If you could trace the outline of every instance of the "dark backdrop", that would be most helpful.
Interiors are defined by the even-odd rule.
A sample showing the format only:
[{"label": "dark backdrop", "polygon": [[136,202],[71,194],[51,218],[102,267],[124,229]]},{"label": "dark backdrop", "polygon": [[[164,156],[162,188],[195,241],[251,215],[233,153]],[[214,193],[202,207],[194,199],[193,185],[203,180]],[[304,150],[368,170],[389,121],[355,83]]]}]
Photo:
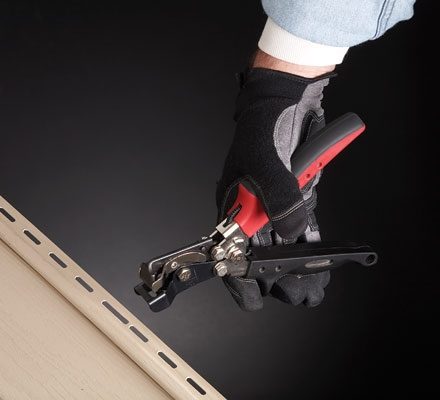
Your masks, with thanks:
[{"label": "dark backdrop", "polygon": [[170,309],[154,315],[131,290],[138,281],[137,270],[139,262],[190,242],[211,231],[215,223],[214,187],[233,133],[232,113],[237,87],[233,73],[242,69],[255,46],[265,20],[259,1],[193,1],[152,3],[65,1],[53,6],[41,1],[0,1],[0,193],[57,243],[229,399],[342,399],[434,393],[430,361],[434,356],[434,324],[438,316],[436,306],[439,259],[435,254],[437,163],[435,146],[437,102],[433,85],[436,79],[428,49],[435,49],[433,2],[418,2],[414,19],[397,27],[378,40],[352,49],[326,92],[325,105],[329,120],[349,110],[361,114],[369,131],[328,167],[320,186],[319,219],[324,238],[367,240],[380,252],[380,263],[372,269],[347,268],[334,272],[324,303],[316,309],[294,308],[267,298],[263,312],[247,313],[240,311],[218,279],[180,295]]}]

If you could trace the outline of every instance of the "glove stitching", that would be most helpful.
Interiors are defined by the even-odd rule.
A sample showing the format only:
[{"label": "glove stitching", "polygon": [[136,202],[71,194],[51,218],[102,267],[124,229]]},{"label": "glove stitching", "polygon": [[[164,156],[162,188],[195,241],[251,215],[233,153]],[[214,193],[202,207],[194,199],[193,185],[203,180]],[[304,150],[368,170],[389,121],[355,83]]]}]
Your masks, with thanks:
[{"label": "glove stitching", "polygon": [[315,189],[313,187],[311,190],[310,196],[306,199],[304,200],[304,204],[307,210],[307,211],[311,211],[316,207],[317,203],[317,194]]},{"label": "glove stitching", "polygon": [[288,209],[280,214],[277,215],[272,218],[272,221],[278,221],[282,219],[283,219],[297,210],[304,204],[304,200],[302,199],[300,200]]},{"label": "glove stitching", "polygon": [[287,273],[285,274],[280,276],[275,282],[277,282],[281,279],[287,276],[292,276],[297,278],[298,279],[304,278],[306,276],[314,276],[320,273],[310,274],[305,275],[299,274]]},{"label": "glove stitching", "polygon": [[248,278],[239,277],[235,277],[235,279],[245,282],[251,283],[257,285],[258,285],[256,281],[256,280]]},{"label": "glove stitching", "polygon": [[231,294],[238,298],[242,299],[242,296],[230,286],[228,282],[225,279],[225,284],[230,292],[231,292]]},{"label": "glove stitching", "polygon": [[260,230],[258,231],[257,232],[257,236],[260,242],[264,246],[266,246],[270,244],[271,243],[266,242],[265,238],[264,237],[261,232],[261,230]]},{"label": "glove stitching", "polygon": [[292,274],[287,273],[285,274],[280,276],[276,281],[276,282],[281,279],[289,275],[294,275]]}]

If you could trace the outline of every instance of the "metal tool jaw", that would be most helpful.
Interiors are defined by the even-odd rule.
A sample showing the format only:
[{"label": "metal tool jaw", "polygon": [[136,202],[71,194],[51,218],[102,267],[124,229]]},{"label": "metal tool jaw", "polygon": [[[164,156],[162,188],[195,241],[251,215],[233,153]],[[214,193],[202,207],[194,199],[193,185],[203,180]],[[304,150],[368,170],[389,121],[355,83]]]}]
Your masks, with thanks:
[{"label": "metal tool jaw", "polygon": [[232,276],[245,276],[249,263],[246,256],[249,239],[242,231],[237,223],[228,217],[219,224],[209,237],[204,237],[199,241],[141,264],[139,274],[143,282],[135,287],[135,292],[146,300],[153,311],[159,311],[169,306],[178,293],[206,280],[217,276],[222,277],[228,274]]}]

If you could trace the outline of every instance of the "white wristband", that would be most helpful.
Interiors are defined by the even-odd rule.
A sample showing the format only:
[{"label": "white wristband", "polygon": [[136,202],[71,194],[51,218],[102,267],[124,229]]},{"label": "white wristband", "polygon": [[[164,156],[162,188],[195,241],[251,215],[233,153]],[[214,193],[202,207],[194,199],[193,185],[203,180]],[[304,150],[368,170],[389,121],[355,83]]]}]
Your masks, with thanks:
[{"label": "white wristband", "polygon": [[274,57],[287,62],[300,65],[317,66],[327,66],[341,63],[349,47],[336,47],[319,44],[303,39],[292,34],[280,27],[272,20],[269,17],[266,24],[259,41],[258,46],[262,51]]}]

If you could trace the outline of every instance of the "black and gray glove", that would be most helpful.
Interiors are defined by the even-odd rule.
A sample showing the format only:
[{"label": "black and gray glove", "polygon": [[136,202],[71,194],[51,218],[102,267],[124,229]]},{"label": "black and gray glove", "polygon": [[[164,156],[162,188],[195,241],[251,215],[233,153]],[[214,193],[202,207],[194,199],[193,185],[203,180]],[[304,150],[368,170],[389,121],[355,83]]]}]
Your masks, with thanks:
[{"label": "black and gray glove", "polygon": [[[268,69],[255,68],[247,71],[241,76],[241,88],[237,101],[237,106],[234,118],[237,124],[234,139],[226,159],[222,177],[217,186],[217,204],[219,212],[219,220],[223,219],[236,198],[238,184],[244,180],[251,184],[262,203],[271,221],[251,238],[251,246],[266,246],[291,243],[298,241],[320,241],[320,235],[313,211],[316,205],[316,192],[315,187],[319,180],[319,175],[300,190],[296,179],[290,170],[291,157],[294,156],[294,150],[324,125],[324,117],[321,105],[323,88],[327,85],[329,76],[310,79]],[[324,298],[324,289],[330,280],[330,273],[326,271],[318,274],[303,276],[287,274],[280,278],[269,290],[260,288],[256,280],[233,277],[224,277],[224,282],[234,298],[241,308],[248,311],[257,310],[263,308],[263,296],[270,295],[293,305],[304,304],[311,307],[318,305]]]}]

